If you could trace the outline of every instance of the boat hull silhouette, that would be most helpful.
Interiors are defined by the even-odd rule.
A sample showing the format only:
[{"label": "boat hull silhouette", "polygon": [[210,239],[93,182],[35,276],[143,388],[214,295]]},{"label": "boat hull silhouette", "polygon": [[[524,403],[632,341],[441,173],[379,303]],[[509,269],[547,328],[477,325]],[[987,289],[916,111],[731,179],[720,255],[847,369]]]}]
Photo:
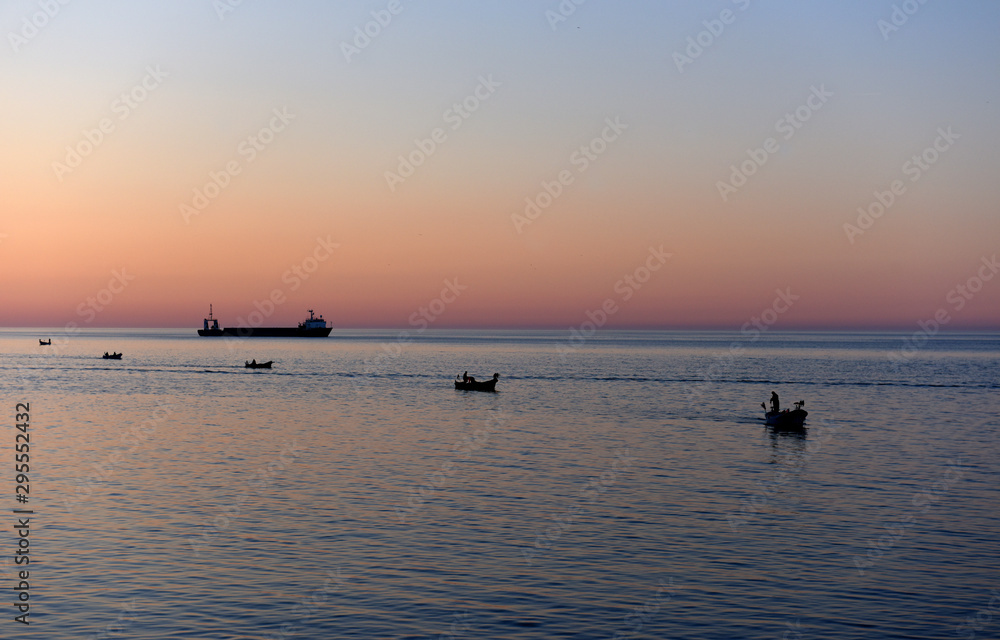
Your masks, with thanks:
[{"label": "boat hull silhouette", "polygon": [[808,414],[805,410],[798,408],[792,411],[787,410],[779,412],[770,411],[765,414],[765,424],[776,428],[793,429],[803,428],[805,419]]},{"label": "boat hull silhouette", "polygon": [[310,315],[296,327],[247,327],[249,326],[220,328],[218,319],[214,319],[211,306],[209,317],[204,320],[204,328],[197,331],[199,336],[218,337],[226,336],[240,338],[257,337],[328,337],[332,330],[322,316],[316,318],[312,309],[308,310]]},{"label": "boat hull silhouette", "polygon": [[482,381],[471,381],[454,380],[455,390],[481,391],[486,392],[495,392],[495,389],[498,378],[494,377],[493,379]]},{"label": "boat hull silhouette", "polygon": [[229,327],[217,329],[198,329],[198,336],[211,336],[252,337],[327,337],[332,332],[332,328],[310,328],[244,327],[234,328]]}]

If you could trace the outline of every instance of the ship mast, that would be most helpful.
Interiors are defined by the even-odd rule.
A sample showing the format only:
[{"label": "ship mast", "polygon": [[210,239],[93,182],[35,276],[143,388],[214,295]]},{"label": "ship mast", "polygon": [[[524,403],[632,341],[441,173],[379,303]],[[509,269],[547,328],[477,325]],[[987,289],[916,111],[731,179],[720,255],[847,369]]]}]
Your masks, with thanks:
[{"label": "ship mast", "polygon": [[210,304],[210,313],[208,318],[204,320],[204,329],[206,332],[210,330],[218,330],[218,320],[214,319],[213,312],[213,306],[214,305]]}]

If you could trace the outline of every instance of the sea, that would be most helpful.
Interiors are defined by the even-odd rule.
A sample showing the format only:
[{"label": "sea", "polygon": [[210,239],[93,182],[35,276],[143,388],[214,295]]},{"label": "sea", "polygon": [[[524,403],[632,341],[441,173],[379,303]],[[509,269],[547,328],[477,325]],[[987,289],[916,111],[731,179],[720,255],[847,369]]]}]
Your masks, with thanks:
[{"label": "sea", "polygon": [[[557,331],[337,330],[327,339],[199,338],[192,329],[86,329],[70,334],[54,329],[0,329],[0,398],[3,403],[0,638],[406,639],[839,638],[1000,638],[1000,459],[998,453],[1000,334],[784,333],[599,331],[588,336]],[[761,405],[774,391],[785,408],[801,400],[809,414],[802,431],[765,427]],[[500,373],[496,394],[457,390],[452,381],[465,371],[481,380]],[[271,370],[244,368],[250,359],[274,362]]]}]

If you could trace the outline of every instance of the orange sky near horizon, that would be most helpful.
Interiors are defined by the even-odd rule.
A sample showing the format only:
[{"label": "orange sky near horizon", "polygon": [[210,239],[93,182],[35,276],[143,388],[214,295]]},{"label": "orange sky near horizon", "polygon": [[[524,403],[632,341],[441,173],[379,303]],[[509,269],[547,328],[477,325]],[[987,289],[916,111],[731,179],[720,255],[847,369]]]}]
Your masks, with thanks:
[{"label": "orange sky near horizon", "polygon": [[[338,45],[367,14],[353,8],[315,5],[311,14],[268,4],[245,6],[221,23],[191,2],[160,9],[168,35],[149,36],[156,20],[113,3],[70,9],[0,69],[4,81],[0,201],[0,326],[199,327],[211,303],[224,326],[231,326],[277,289],[286,300],[265,324],[291,325],[313,308],[339,327],[407,327],[413,314],[439,296],[447,279],[467,286],[431,327],[577,327],[609,297],[619,306],[608,328],[738,328],[771,306],[779,289],[800,295],[775,329],[911,328],[945,307],[953,329],[998,330],[1000,281],[980,267],[997,253],[1000,152],[995,74],[975,74],[1000,62],[1000,46],[971,38],[998,10],[982,3],[959,9],[926,5],[915,23],[886,42],[874,26],[880,11],[860,2],[803,11],[796,28],[769,35],[776,8],[755,7],[680,74],[672,56],[717,8],[587,6],[568,28],[550,29],[540,10],[487,3],[497,33],[485,37],[475,8],[411,7],[355,60],[346,63]],[[851,239],[845,229],[898,179],[905,190],[871,226]],[[770,138],[780,148],[724,199],[718,188]],[[438,130],[441,140],[411,176],[391,186],[385,176]],[[71,171],[55,167],[93,131],[107,118],[110,131]],[[640,286],[622,285],[660,246],[673,255]],[[524,225],[525,198],[544,201],[544,184],[560,192],[537,218]],[[213,176],[227,183],[201,212],[184,217]],[[785,139],[775,122],[808,104],[809,117]],[[914,181],[905,164],[916,153],[935,159]],[[957,302],[955,290],[988,273],[979,290]],[[144,96],[121,120],[121,92]],[[154,88],[136,93],[153,68],[167,70]],[[318,238],[339,244],[328,258],[317,259]],[[111,285],[116,291],[99,310],[88,302]],[[477,104],[466,119],[454,120],[455,103]],[[821,86],[832,96],[818,108],[807,100]],[[260,39],[269,27],[293,39]],[[950,127],[958,139],[942,143],[938,130]],[[117,24],[102,21],[111,6],[121,13]],[[121,270],[133,278],[122,288],[112,282]]]}]

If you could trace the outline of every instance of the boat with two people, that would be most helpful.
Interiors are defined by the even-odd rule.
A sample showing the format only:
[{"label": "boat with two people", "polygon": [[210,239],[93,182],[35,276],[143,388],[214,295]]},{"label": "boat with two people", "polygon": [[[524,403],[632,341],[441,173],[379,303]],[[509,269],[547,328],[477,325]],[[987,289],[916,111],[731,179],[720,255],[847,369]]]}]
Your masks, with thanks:
[{"label": "boat with two people", "polygon": [[258,363],[255,359],[251,361],[245,361],[245,368],[256,369],[266,368],[271,370],[273,361],[269,361]]},{"label": "boat with two people", "polygon": [[107,352],[105,352],[102,357],[104,359],[115,359],[119,360],[121,359],[123,354],[121,353],[114,352],[110,354]]},{"label": "boat with two people", "polygon": [[804,428],[804,422],[808,412],[803,409],[804,401],[794,402],[795,410],[786,409],[782,411],[780,408],[780,401],[776,392],[772,392],[770,400],[771,407],[770,411],[762,401],[761,406],[765,411],[765,425],[781,429],[800,429]]},{"label": "boat with two people", "polygon": [[456,390],[466,390],[473,391],[496,392],[495,386],[499,378],[499,373],[494,373],[492,379],[485,381],[477,381],[473,376],[469,376],[467,371],[460,376],[456,376],[454,383]]}]

